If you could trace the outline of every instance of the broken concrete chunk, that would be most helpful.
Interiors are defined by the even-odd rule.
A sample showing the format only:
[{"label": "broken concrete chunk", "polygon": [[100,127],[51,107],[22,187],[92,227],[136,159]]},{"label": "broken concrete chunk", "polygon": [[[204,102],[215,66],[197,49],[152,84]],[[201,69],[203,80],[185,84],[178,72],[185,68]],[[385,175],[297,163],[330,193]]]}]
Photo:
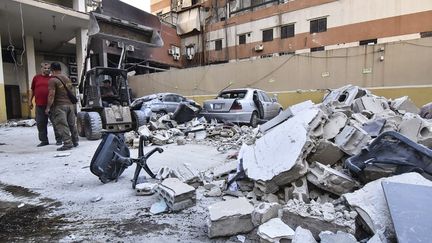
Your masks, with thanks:
[{"label": "broken concrete chunk", "polygon": [[290,109],[289,107],[281,112],[275,117],[267,122],[259,126],[259,131],[263,133],[264,133],[276,126],[285,121],[292,116],[293,116],[293,114]]},{"label": "broken concrete chunk", "polygon": [[306,229],[304,229],[300,226],[298,226],[295,231],[295,234],[291,243],[317,243],[315,239],[310,231]]},{"label": "broken concrete chunk", "polygon": [[28,119],[24,120],[21,120],[17,122],[17,126],[20,126],[31,127],[35,125],[36,125],[36,123],[35,119]]},{"label": "broken concrete chunk", "polygon": [[157,186],[157,184],[153,183],[140,183],[135,186],[136,194],[137,195],[141,196],[150,195],[154,194],[155,190],[155,189]]},{"label": "broken concrete chunk", "polygon": [[385,119],[381,118],[380,119],[376,119],[363,124],[362,127],[363,130],[368,133],[369,136],[373,137],[377,137],[382,131],[385,125],[386,121]]},{"label": "broken concrete chunk", "polygon": [[[311,121],[318,115],[319,111],[314,109],[307,109],[296,115],[267,132],[264,136],[256,140],[256,144],[249,146],[244,144],[239,153],[239,158],[243,160],[243,166],[249,179],[268,181],[281,174],[289,171],[298,164],[302,164],[304,159],[311,149],[310,142],[307,129]],[[293,175],[290,179],[294,180],[302,176]],[[284,181],[285,184],[291,181]]]},{"label": "broken concrete chunk", "polygon": [[251,216],[254,209],[252,205],[248,202],[246,198],[240,198],[216,203],[210,206],[209,207],[209,215],[207,223],[208,229],[208,236],[211,238],[221,236],[229,236],[244,233],[251,231],[254,227],[252,223]]},{"label": "broken concrete chunk", "polygon": [[416,142],[418,141],[419,131],[421,130],[423,121],[421,118],[412,114],[406,114],[403,118],[403,119],[399,126],[399,133]]},{"label": "broken concrete chunk", "polygon": [[340,130],[347,124],[348,118],[344,113],[340,112],[335,112],[328,118],[328,122],[324,125],[323,130],[323,138],[327,140],[332,139],[338,134],[339,134]]},{"label": "broken concrete chunk", "polygon": [[432,186],[432,181],[426,179],[417,173],[407,173],[399,175],[381,179],[368,183],[362,188],[352,193],[344,194],[343,196],[351,207],[357,211],[359,215],[369,228],[372,233],[382,232],[387,239],[394,238],[395,234],[393,225],[388,208],[383,190],[381,184],[383,181],[404,183],[428,186]]},{"label": "broken concrete chunk", "polygon": [[306,178],[307,177],[303,177],[291,183],[291,186],[287,187],[286,186],[284,190],[285,194],[285,202],[287,202],[291,199],[295,199],[308,203],[310,202],[309,197],[309,193]]},{"label": "broken concrete chunk", "polygon": [[325,232],[320,233],[319,236],[321,240],[320,242],[323,243],[357,243],[357,241],[355,237],[351,234],[339,231],[335,234],[332,232],[325,231]]},{"label": "broken concrete chunk", "polygon": [[352,106],[355,113],[363,113],[364,111],[369,112],[373,114],[380,113],[389,108],[387,101],[387,100],[381,97],[373,96],[364,96],[366,97],[362,97],[355,100]]},{"label": "broken concrete chunk", "polygon": [[298,103],[289,107],[289,108],[294,116],[295,115],[303,111],[303,110],[307,110],[313,108],[315,104],[310,100],[306,100],[308,101],[303,101],[305,102]]},{"label": "broken concrete chunk", "polygon": [[164,199],[170,209],[174,211],[179,211],[185,209],[185,208],[194,206],[196,202],[196,197],[195,188],[187,184],[182,182],[177,178],[166,178],[156,189],[156,190],[160,196]]},{"label": "broken concrete chunk", "polygon": [[277,203],[268,203],[262,202],[255,207],[253,212],[252,213],[252,222],[254,226],[258,226],[264,223],[273,218],[275,218],[278,216],[278,212],[282,207],[283,206]]},{"label": "broken concrete chunk", "polygon": [[304,228],[308,228],[316,239],[318,239],[318,234],[323,230],[348,232],[354,234],[356,229],[355,220],[353,219],[348,220],[344,218],[342,209],[333,207],[331,203],[320,204],[313,201],[309,204],[295,200],[290,200],[283,208],[281,211],[281,220],[292,228],[300,226]]},{"label": "broken concrete chunk", "polygon": [[411,113],[417,114],[419,113],[419,109],[412,101],[408,96],[404,96],[402,97],[401,97],[391,101],[390,105],[392,109],[399,112],[399,113],[404,114],[408,112]]},{"label": "broken concrete chunk", "polygon": [[341,195],[345,193],[353,191],[358,186],[357,182],[347,175],[329,167],[317,162],[310,163],[309,172],[307,175],[307,180],[316,186],[322,189],[333,193],[337,195]]},{"label": "broken concrete chunk", "polygon": [[169,139],[169,137],[164,136],[166,135],[159,134],[155,134],[152,138],[152,140],[151,140],[153,144],[158,145],[163,145],[167,144],[167,143]]},{"label": "broken concrete chunk", "polygon": [[138,134],[143,136],[150,137],[152,136],[152,134],[148,127],[145,125],[144,125],[138,128]]},{"label": "broken concrete chunk", "polygon": [[354,113],[356,114],[352,114],[351,117],[353,119],[356,121],[361,125],[363,125],[363,124],[368,122],[370,120],[367,117],[360,113]]},{"label": "broken concrete chunk", "polygon": [[218,187],[214,187],[210,189],[208,190],[210,191],[206,191],[204,194],[204,196],[211,197],[218,197],[222,195],[222,192],[220,188]]},{"label": "broken concrete chunk", "polygon": [[315,152],[310,152],[309,157],[308,156],[307,161],[317,161],[325,165],[332,165],[338,162],[345,154],[337,145],[327,140],[320,140]]},{"label": "broken concrete chunk", "polygon": [[432,119],[432,102],[429,103],[425,105],[421,108],[419,113],[420,117],[424,118],[425,119]]},{"label": "broken concrete chunk", "polygon": [[289,240],[293,238],[295,233],[292,229],[278,218],[273,218],[267,222],[260,226],[259,226],[257,234],[263,239],[269,242],[279,242],[283,239],[285,239]]},{"label": "broken concrete chunk", "polygon": [[180,138],[176,140],[178,146],[179,145],[185,145],[186,144],[186,140],[184,138]]},{"label": "broken concrete chunk", "polygon": [[354,155],[359,153],[363,147],[367,145],[367,144],[371,138],[367,133],[360,128],[356,127],[349,126],[345,126],[343,130],[336,136],[335,141],[335,142],[341,150],[350,155]]},{"label": "broken concrete chunk", "polygon": [[377,233],[371,238],[366,242],[368,243],[386,243],[388,242],[386,238],[384,237],[382,233],[378,232],[380,233]]},{"label": "broken concrete chunk", "polygon": [[326,106],[331,106],[335,108],[342,109],[340,108],[345,109],[350,107],[354,100],[354,99],[359,98],[365,95],[370,93],[369,91],[362,89],[361,90],[358,86],[348,85],[331,91],[323,100],[323,104]]}]

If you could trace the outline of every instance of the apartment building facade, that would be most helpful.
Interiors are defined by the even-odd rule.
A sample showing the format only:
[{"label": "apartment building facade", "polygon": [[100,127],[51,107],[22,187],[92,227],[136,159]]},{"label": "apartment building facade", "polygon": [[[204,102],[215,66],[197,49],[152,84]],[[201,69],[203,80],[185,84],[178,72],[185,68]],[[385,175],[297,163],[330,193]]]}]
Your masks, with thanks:
[{"label": "apartment building facade", "polygon": [[[180,49],[182,62],[184,67],[262,58],[284,55],[298,54],[352,47],[362,45],[369,45],[417,39],[432,36],[432,1],[428,0],[364,0],[360,1],[352,0],[209,0],[205,1],[179,0],[152,0],[151,11],[162,19],[168,21],[177,26],[177,32],[182,40]],[[190,56],[192,46],[193,56]]]}]

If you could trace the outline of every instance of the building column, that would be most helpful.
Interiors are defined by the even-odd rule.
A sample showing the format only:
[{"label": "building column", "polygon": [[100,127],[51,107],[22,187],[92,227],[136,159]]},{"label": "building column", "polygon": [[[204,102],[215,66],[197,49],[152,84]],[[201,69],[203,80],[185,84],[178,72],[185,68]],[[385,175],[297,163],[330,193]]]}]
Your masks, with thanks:
[{"label": "building column", "polygon": [[76,33],[76,58],[78,77],[78,82],[80,82],[84,63],[84,59],[86,55],[86,49],[88,36],[87,38],[87,29],[78,29]]},{"label": "building column", "polygon": [[87,12],[85,10],[85,0],[73,0],[73,9],[77,11],[83,12]]},{"label": "building column", "polygon": [[[28,86],[27,94],[29,94],[33,77],[37,74],[36,67],[35,51],[34,46],[34,40],[33,36],[27,36],[25,37],[26,57],[26,62],[27,74],[26,79],[28,83],[27,88]],[[22,114],[28,114],[29,117],[35,117],[35,109],[29,110],[28,107],[28,102],[23,102],[27,104],[22,104]],[[28,99],[30,98],[29,96]]]},{"label": "building column", "polygon": [[[2,58],[2,52],[1,48],[0,49],[0,123],[6,122],[7,120],[6,100],[5,94],[4,79],[3,63]],[[0,47],[1,47],[1,36],[0,37]]]}]

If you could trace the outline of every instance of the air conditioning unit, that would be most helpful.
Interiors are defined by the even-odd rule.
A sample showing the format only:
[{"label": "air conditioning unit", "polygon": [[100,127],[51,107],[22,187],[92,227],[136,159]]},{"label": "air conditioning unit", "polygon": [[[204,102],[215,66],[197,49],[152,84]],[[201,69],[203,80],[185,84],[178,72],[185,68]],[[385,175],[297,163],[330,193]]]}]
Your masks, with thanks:
[{"label": "air conditioning unit", "polygon": [[261,51],[264,49],[263,44],[259,44],[255,46],[255,51],[258,51],[256,52]]},{"label": "air conditioning unit", "polygon": [[192,60],[194,56],[195,55],[188,54],[187,56],[186,54],[187,60]]},{"label": "air conditioning unit", "polygon": [[168,55],[173,55],[174,52],[173,49],[168,49]]}]

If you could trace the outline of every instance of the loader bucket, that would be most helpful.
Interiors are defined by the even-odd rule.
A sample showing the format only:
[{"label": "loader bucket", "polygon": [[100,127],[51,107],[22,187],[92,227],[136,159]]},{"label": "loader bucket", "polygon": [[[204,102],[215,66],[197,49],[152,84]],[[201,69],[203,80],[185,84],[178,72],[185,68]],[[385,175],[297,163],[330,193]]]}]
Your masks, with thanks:
[{"label": "loader bucket", "polygon": [[126,45],[132,45],[136,48],[140,49],[140,47],[163,47],[163,41],[158,31],[150,27],[138,24],[128,21],[105,15],[99,13],[91,12],[90,15],[90,24],[88,33],[89,37],[94,37],[103,39],[111,41],[115,41],[123,43]]}]

